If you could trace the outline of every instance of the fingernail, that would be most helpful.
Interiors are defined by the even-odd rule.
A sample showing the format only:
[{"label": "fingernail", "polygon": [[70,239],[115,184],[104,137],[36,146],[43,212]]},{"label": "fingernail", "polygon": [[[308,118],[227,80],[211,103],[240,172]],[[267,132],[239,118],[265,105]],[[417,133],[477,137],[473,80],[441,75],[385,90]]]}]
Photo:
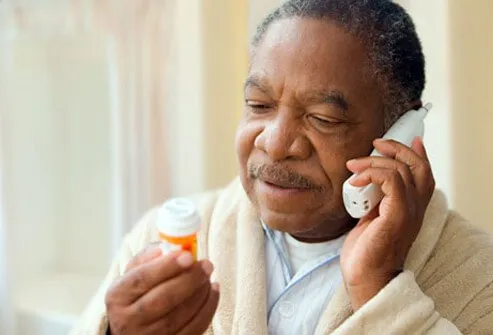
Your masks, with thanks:
[{"label": "fingernail", "polygon": [[191,254],[192,253],[186,252],[182,253],[175,259],[180,266],[185,268],[191,266],[193,263],[193,258]]},{"label": "fingernail", "polygon": [[215,290],[213,291],[219,292],[220,288],[219,283],[212,283],[211,286],[212,290]]},{"label": "fingernail", "polygon": [[208,261],[203,261],[201,265],[204,271],[208,276],[212,274],[213,270],[213,264]]},{"label": "fingernail", "polygon": [[356,173],[354,174],[349,179],[349,184],[350,184],[354,186],[354,184],[353,184],[355,180],[357,180],[359,176],[360,175]]},{"label": "fingernail", "polygon": [[163,249],[161,245],[162,244],[157,244],[156,246],[158,247],[154,247],[154,245],[152,245],[153,249],[152,247],[152,255],[158,257],[158,256],[162,256],[164,254]]},{"label": "fingernail", "polygon": [[347,164],[352,164],[357,161],[356,160],[356,159],[351,159],[347,161]]}]

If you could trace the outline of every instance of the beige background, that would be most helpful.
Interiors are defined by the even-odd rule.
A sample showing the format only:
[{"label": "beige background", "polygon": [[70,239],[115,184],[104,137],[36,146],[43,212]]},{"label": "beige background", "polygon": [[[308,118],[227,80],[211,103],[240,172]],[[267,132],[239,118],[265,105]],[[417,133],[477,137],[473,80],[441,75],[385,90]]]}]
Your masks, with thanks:
[{"label": "beige background", "polygon": [[455,207],[475,223],[493,232],[492,178],[493,155],[492,137],[493,126],[493,2],[488,0],[465,1],[455,0],[450,2],[451,80],[451,135],[452,159],[451,163],[453,175],[452,184],[454,195]]}]

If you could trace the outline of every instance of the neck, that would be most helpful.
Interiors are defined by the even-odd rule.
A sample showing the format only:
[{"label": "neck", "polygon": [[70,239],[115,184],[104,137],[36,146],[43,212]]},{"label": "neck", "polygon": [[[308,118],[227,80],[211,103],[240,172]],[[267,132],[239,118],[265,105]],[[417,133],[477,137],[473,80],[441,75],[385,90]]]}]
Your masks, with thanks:
[{"label": "neck", "polygon": [[358,220],[346,218],[342,220],[335,220],[327,221],[313,229],[309,231],[292,233],[288,232],[290,235],[299,241],[306,243],[316,243],[325,242],[331,240],[336,239],[343,235],[347,233],[356,226]]}]

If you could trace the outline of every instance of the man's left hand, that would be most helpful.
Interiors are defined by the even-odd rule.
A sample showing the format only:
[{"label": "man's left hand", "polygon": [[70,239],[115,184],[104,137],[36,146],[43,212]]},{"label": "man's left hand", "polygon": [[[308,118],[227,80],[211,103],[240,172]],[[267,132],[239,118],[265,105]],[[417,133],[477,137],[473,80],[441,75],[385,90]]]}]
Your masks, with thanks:
[{"label": "man's left hand", "polygon": [[371,156],[349,161],[346,165],[350,171],[359,175],[350,182],[355,186],[364,186],[374,182],[380,186],[384,194],[382,201],[370,214],[360,220],[357,225],[349,234],[346,240],[341,253],[341,267],[345,284],[352,304],[353,310],[357,310],[374,296],[402,271],[408,253],[420,230],[426,209],[436,186],[428,158],[421,138],[416,138],[410,148],[400,143],[390,140],[375,140],[374,146],[384,157]]}]

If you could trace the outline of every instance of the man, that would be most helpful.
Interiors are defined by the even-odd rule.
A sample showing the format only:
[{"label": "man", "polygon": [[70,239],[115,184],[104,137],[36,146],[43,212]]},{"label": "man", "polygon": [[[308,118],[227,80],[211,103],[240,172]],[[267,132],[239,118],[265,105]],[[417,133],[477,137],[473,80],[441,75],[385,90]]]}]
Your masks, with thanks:
[{"label": "man", "polygon": [[[424,61],[420,44],[411,20],[401,7],[387,0],[289,0],[266,18],[260,26],[252,44],[251,63],[245,86],[245,112],[238,129],[236,146],[240,164],[240,178],[225,188],[196,198],[204,224],[199,239],[200,262],[193,263],[190,254],[162,255],[156,246],[155,209],[128,236],[104,283],[73,333],[78,334],[300,334],[483,334],[493,331],[493,244],[489,236],[472,228],[457,214],[448,210],[444,197],[436,188],[422,139],[417,138],[410,148],[393,141],[378,140],[395,120],[407,110],[421,106],[420,98],[424,85]],[[352,173],[359,174],[352,184],[359,186],[375,183],[381,186],[384,196],[379,206],[368,216],[358,221],[351,219],[345,211],[341,196],[343,183]],[[366,157],[374,146],[384,157]]]}]

